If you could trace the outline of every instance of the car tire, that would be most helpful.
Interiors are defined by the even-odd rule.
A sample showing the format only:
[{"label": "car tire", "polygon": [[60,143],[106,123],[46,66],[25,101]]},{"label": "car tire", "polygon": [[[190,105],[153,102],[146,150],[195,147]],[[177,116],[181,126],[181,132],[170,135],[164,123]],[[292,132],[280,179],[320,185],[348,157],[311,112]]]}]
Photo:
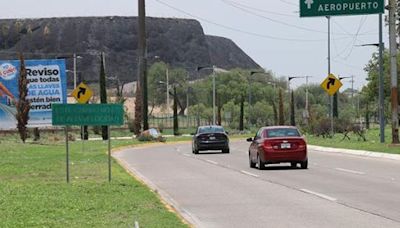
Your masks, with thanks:
[{"label": "car tire", "polygon": [[308,159],[302,162],[301,163],[301,169],[307,169],[308,167]]},{"label": "car tire", "polygon": [[256,163],[252,161],[250,154],[249,155],[249,162],[250,168],[255,168],[256,167]]},{"label": "car tire", "polygon": [[291,162],[291,168],[294,168],[292,169],[297,168],[297,162]]},{"label": "car tire", "polygon": [[257,161],[258,169],[260,170],[264,170],[265,168],[265,162],[262,161],[259,155],[257,155]]},{"label": "car tire", "polygon": [[198,148],[197,150],[195,146],[193,146],[192,149],[192,153],[194,154],[198,154],[199,152]]},{"label": "car tire", "polygon": [[230,149],[228,148],[226,148],[222,150],[222,153],[230,153]]}]

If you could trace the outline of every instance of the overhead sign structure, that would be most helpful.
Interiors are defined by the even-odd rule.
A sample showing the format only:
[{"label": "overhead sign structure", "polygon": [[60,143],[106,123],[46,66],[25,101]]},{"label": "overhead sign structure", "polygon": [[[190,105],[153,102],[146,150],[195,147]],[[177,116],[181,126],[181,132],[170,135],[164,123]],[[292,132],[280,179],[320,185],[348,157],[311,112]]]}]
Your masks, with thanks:
[{"label": "overhead sign structure", "polygon": [[80,83],[73,91],[71,94],[77,101],[78,103],[83,104],[87,103],[89,101],[93,94],[93,92],[86,84],[82,83]]},{"label": "overhead sign structure", "polygon": [[300,17],[311,17],[324,16],[347,15],[356,15],[373,14],[377,14],[384,13],[384,0],[300,0]]},{"label": "overhead sign structure", "polygon": [[71,126],[76,125],[80,126],[84,125],[93,126],[118,125],[123,125],[123,113],[124,113],[122,104],[54,104],[52,108],[53,108],[53,125],[58,125]]},{"label": "overhead sign structure", "polygon": [[321,87],[331,96],[335,94],[340,88],[343,84],[341,82],[335,75],[331,74],[321,83]]},{"label": "overhead sign structure", "polygon": [[[59,59],[43,59],[41,60],[25,60],[25,64],[28,83],[28,94],[26,98],[30,105],[28,127],[40,127],[51,126],[52,108],[52,104],[57,103],[67,103],[66,75],[65,60]],[[17,123],[16,116],[17,112],[16,107],[19,97],[19,88],[18,84],[20,73],[20,60],[2,60],[0,63],[0,129],[17,129]]]}]

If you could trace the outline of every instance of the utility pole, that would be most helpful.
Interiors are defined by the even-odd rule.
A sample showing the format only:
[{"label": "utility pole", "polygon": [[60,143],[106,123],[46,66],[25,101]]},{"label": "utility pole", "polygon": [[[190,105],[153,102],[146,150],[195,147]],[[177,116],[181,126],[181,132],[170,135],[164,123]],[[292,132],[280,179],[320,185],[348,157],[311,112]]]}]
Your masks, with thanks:
[{"label": "utility pole", "polygon": [[[330,35],[331,30],[330,27],[330,16],[327,16],[328,22],[328,59],[328,75],[332,74],[331,73],[331,64],[330,47],[330,40],[331,42]],[[332,138],[334,134],[333,121],[333,96],[329,96],[330,102],[330,110],[331,128],[331,132]]]},{"label": "utility pole", "polygon": [[399,106],[398,102],[398,98],[397,81],[398,83],[397,74],[397,55],[396,32],[396,26],[395,19],[396,21],[395,15],[397,6],[396,4],[396,0],[389,0],[389,38],[390,58],[390,62],[391,84],[391,97],[392,119],[392,144],[399,144],[399,135],[398,131],[399,123],[398,106]]},{"label": "utility pole", "polygon": [[[383,52],[384,48],[383,37],[382,13],[380,14],[379,15],[379,100],[378,105],[379,115],[380,135],[380,142],[383,143],[385,142],[385,129],[384,108],[384,83],[383,70],[384,72],[383,65]],[[367,107],[368,109],[368,105],[367,103]]]},{"label": "utility pole", "polygon": [[142,95],[142,110],[143,126],[143,130],[147,130],[149,128],[148,123],[148,107],[147,84],[147,68],[146,37],[145,20],[146,16],[145,13],[145,0],[138,0],[138,4],[139,18],[138,16],[139,30],[138,46],[139,52],[139,66],[138,68],[139,72],[139,76]]},{"label": "utility pole", "polygon": [[169,71],[168,66],[167,64],[166,73],[166,89],[167,93],[166,91],[167,101],[167,114],[169,118],[170,103],[169,92]]},{"label": "utility pole", "polygon": [[309,122],[309,116],[310,118],[309,111],[309,99],[308,82],[310,77],[313,77],[311,76],[305,76],[306,80],[306,97],[305,108],[304,115],[306,123],[307,125]]}]

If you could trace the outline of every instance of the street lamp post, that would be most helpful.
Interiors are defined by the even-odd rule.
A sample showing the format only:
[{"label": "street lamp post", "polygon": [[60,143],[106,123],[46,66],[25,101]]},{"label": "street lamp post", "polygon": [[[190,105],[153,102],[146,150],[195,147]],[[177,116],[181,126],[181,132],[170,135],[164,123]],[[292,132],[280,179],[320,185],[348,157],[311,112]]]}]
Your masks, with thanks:
[{"label": "street lamp post", "polygon": [[[173,106],[173,129],[174,135],[179,135],[178,115],[177,110],[177,96],[176,87],[176,83],[173,83],[173,97],[174,101]],[[162,81],[158,81],[159,84],[167,84],[167,82]],[[180,83],[178,82],[177,82],[178,84]],[[169,87],[169,84],[168,85]]]},{"label": "street lamp post", "polygon": [[382,16],[380,13],[379,20],[380,25],[379,31],[380,29],[379,36],[379,43],[363,44],[358,46],[375,46],[379,48],[379,61],[378,59],[379,65],[379,87],[378,91],[379,95],[378,109],[379,115],[380,135],[380,142],[383,143],[385,142],[385,134],[384,127],[385,129],[384,108],[384,81],[383,70],[384,72],[383,65],[383,56],[384,44],[382,41]]},{"label": "street lamp post", "polygon": [[292,79],[299,78],[303,78],[306,76],[291,76],[293,77],[288,77],[288,90],[290,98],[291,105],[289,106],[291,107],[290,114],[290,124],[293,126],[297,125],[295,123],[295,118],[294,101],[294,96],[290,93],[293,93],[293,91],[291,91],[290,86],[290,82]]},{"label": "street lamp post", "polygon": [[[339,80],[340,81],[347,78],[351,78],[351,84],[352,82],[351,91],[352,106],[355,106],[353,105],[353,101],[354,85],[354,76],[346,76],[344,77],[340,77],[338,78]],[[338,100],[336,100],[335,103],[335,107],[337,116],[336,117],[340,116],[339,115],[338,108]],[[334,93],[337,94],[338,94],[338,92]]]},{"label": "street lamp post", "polygon": [[[77,86],[77,59],[82,59],[83,57],[78,55],[75,53],[74,52],[72,56],[73,60],[73,72],[72,70],[73,76],[73,80],[74,90]],[[59,59],[69,59],[72,57],[70,56],[60,56],[55,58]],[[70,70],[66,70],[66,72],[70,72]]]},{"label": "street lamp post", "polygon": [[[274,90],[274,100],[275,98],[275,94],[277,93],[276,88],[277,85],[276,82],[267,81],[267,84],[269,84],[273,86]],[[264,72],[255,71],[251,71],[250,74],[251,77],[254,74],[262,74],[269,75]],[[250,111],[250,102],[251,104],[250,100],[251,96],[249,93],[249,109]],[[249,92],[250,94],[251,93],[251,89],[249,88]],[[277,122],[276,120],[274,124],[277,124]],[[250,86],[251,85],[249,81],[249,86],[250,88]],[[275,105],[274,108],[274,113],[276,109],[275,110]]]},{"label": "street lamp post", "polygon": [[216,99],[216,92],[215,77],[217,72],[220,73],[227,73],[228,71],[224,69],[216,67],[216,66],[209,67],[205,66],[207,67],[197,67],[197,71],[199,71],[203,69],[212,69],[213,71],[212,75],[212,79],[213,89],[212,88],[213,96],[213,125],[216,125],[216,109],[215,105]]}]

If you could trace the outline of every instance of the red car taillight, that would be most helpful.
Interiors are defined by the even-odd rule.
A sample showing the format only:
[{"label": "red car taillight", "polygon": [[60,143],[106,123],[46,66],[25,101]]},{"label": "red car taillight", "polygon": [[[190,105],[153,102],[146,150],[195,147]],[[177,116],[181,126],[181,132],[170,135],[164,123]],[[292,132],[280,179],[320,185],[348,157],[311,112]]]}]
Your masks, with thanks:
[{"label": "red car taillight", "polygon": [[266,150],[271,150],[273,148],[271,142],[267,140],[266,139],[263,143],[263,149]]},{"label": "red car taillight", "polygon": [[306,142],[303,140],[301,140],[298,145],[299,149],[306,149]]}]

